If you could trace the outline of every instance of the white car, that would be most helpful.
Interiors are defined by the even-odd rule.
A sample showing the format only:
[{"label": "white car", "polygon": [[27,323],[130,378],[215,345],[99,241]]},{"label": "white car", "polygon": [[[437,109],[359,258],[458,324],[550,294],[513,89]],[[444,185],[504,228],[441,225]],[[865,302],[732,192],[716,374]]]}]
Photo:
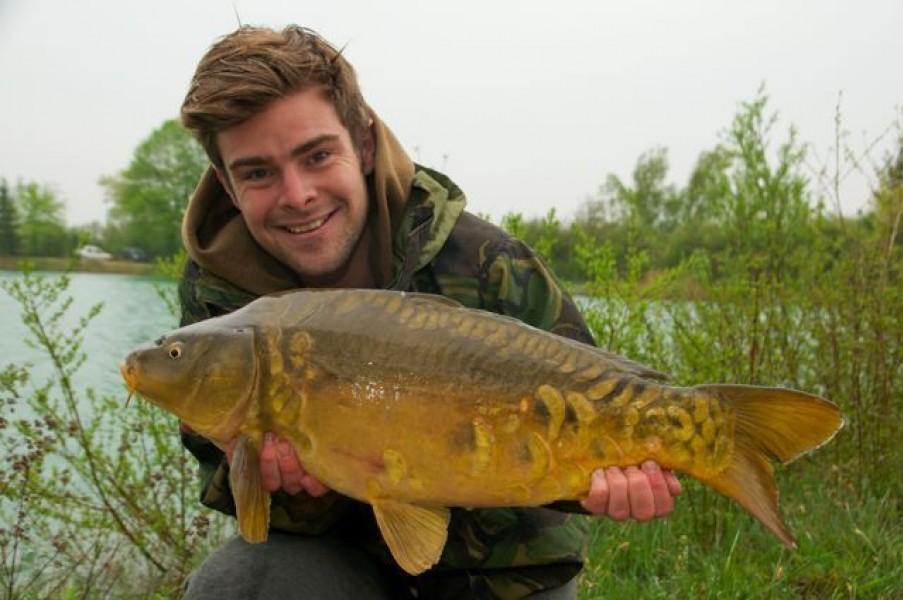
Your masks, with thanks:
[{"label": "white car", "polygon": [[76,253],[80,258],[87,260],[108,260],[112,259],[112,255],[99,247],[94,245],[85,245],[77,250]]}]

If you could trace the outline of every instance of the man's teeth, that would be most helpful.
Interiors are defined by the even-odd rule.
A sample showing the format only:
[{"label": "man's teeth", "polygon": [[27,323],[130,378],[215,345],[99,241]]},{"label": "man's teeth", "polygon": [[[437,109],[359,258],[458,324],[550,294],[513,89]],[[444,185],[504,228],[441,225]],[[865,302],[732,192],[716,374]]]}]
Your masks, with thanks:
[{"label": "man's teeth", "polygon": [[298,226],[291,226],[285,227],[289,232],[293,234],[297,234],[309,232],[317,229],[322,226],[326,219],[324,218],[302,225]]}]

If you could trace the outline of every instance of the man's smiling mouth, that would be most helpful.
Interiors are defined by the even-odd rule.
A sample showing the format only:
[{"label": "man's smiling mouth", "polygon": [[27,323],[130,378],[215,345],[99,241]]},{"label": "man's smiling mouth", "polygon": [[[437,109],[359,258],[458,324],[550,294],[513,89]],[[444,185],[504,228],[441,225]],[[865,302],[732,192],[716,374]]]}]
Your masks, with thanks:
[{"label": "man's smiling mouth", "polygon": [[285,228],[289,233],[298,234],[307,233],[318,229],[328,220],[328,216],[307,223],[302,225],[290,226],[286,226]]}]

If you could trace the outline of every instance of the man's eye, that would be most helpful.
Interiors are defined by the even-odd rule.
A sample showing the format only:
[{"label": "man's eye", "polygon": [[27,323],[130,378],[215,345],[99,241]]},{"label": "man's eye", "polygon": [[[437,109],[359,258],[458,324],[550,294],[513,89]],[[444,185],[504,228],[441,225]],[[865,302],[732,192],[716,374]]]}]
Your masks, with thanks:
[{"label": "man's eye", "polygon": [[324,162],[330,157],[331,153],[325,150],[319,150],[309,155],[308,160],[308,164],[316,165]]},{"label": "man's eye", "polygon": [[267,169],[259,168],[261,169],[256,169],[245,172],[243,179],[247,181],[258,181],[264,179],[270,175],[271,171]]}]

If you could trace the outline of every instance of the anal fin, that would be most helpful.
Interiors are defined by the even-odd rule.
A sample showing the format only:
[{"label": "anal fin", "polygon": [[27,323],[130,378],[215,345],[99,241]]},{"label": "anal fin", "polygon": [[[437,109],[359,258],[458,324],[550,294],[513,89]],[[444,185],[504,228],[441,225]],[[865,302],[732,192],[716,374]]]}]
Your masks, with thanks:
[{"label": "anal fin", "polygon": [[372,501],[374,513],[381,532],[394,558],[403,569],[410,574],[414,575],[424,572],[438,562],[447,539],[447,530],[450,518],[450,511],[447,507],[430,508],[389,500]]},{"label": "anal fin", "polygon": [[250,543],[265,542],[268,534],[270,495],[262,486],[259,454],[248,435],[242,434],[238,436],[230,466],[230,484],[235,502],[239,529],[243,538]]}]

